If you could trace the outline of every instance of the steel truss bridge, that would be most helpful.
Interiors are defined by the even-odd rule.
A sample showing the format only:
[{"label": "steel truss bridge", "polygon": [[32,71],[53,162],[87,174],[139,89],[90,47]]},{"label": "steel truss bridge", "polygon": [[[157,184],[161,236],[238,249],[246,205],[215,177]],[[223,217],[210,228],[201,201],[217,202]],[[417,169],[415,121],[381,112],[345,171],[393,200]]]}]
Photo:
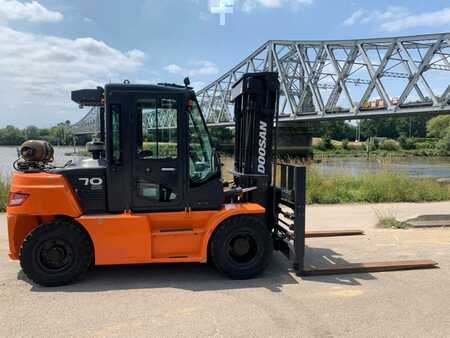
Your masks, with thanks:
[{"label": "steel truss bridge", "polygon": [[[317,41],[271,40],[267,42],[230,70],[196,93],[208,126],[226,126],[233,125],[233,114],[230,99],[231,86],[245,73],[254,72],[276,71],[279,75],[281,93],[279,104],[280,121],[284,122],[341,119],[360,119],[381,116],[397,116],[406,114],[429,113],[427,114],[450,113],[450,33],[402,37],[348,40]],[[99,121],[97,110],[93,109],[80,121],[74,125],[74,132],[78,134],[93,133],[97,128]],[[160,127],[165,128],[172,127],[174,118],[167,118]],[[154,121],[148,120],[146,126],[154,126]]]}]

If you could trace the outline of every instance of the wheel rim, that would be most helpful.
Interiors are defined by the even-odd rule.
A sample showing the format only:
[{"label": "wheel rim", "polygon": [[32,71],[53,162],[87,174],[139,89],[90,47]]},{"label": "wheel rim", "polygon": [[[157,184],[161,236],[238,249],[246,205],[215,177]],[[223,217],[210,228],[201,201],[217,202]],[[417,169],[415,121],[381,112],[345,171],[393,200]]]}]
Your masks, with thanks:
[{"label": "wheel rim", "polygon": [[231,236],[227,242],[228,254],[229,259],[234,263],[240,265],[244,265],[251,264],[256,257],[258,253],[258,246],[256,241],[253,236],[249,233],[238,233]]},{"label": "wheel rim", "polygon": [[45,271],[51,273],[56,273],[61,272],[66,270],[73,264],[74,260],[74,256],[73,251],[69,243],[63,240],[57,239],[54,239],[43,242],[38,248],[36,257],[38,265]]}]

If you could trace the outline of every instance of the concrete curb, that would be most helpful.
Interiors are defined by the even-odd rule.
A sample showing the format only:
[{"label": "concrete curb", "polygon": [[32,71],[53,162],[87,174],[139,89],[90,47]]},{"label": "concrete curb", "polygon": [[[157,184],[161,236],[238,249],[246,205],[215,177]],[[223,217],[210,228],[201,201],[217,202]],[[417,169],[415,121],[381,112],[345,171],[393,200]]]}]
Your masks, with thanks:
[{"label": "concrete curb", "polygon": [[411,218],[404,221],[404,222],[409,224],[411,227],[416,228],[421,228],[444,227],[450,227],[450,214],[437,214],[435,215],[420,215],[414,218]]}]

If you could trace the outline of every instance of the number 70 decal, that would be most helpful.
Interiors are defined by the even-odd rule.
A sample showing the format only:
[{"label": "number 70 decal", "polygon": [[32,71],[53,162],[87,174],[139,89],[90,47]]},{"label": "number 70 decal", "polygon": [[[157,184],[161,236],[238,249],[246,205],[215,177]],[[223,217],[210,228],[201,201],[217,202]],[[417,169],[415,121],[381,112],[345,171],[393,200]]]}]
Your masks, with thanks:
[{"label": "number 70 decal", "polygon": [[92,185],[96,186],[104,184],[103,183],[103,179],[98,177],[95,177],[91,178],[78,178],[79,181],[83,182],[84,187],[85,186]]}]

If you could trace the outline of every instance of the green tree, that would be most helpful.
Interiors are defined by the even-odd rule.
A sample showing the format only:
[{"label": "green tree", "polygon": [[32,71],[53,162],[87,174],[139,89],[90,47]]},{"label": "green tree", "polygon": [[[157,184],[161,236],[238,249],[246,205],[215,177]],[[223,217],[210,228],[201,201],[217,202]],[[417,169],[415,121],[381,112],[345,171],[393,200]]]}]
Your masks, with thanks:
[{"label": "green tree", "polygon": [[450,128],[448,128],[447,127],[446,132],[441,139],[437,144],[437,148],[444,151],[449,152],[450,150]]},{"label": "green tree", "polygon": [[70,122],[68,120],[50,128],[43,128],[41,129],[35,126],[29,126],[21,130],[13,126],[9,125],[4,128],[0,128],[0,145],[19,145],[26,140],[35,139],[45,140],[54,145],[68,145],[72,143],[73,139],[73,134]]},{"label": "green tree", "polygon": [[425,115],[417,115],[419,116],[401,117],[394,117],[384,118],[368,119],[361,121],[361,138],[366,139],[369,137],[384,137],[394,139],[396,139],[401,136],[410,137],[426,137],[426,125],[429,117]]},{"label": "green tree", "polygon": [[50,130],[47,128],[43,128],[38,130],[38,138],[41,139],[45,140],[50,141]]},{"label": "green tree", "polygon": [[430,138],[431,137],[441,138],[448,133],[448,130],[450,126],[450,115],[441,115],[435,117],[428,121],[426,128],[427,130],[427,134]]},{"label": "green tree", "polygon": [[23,132],[24,132],[24,137],[29,140],[32,139],[39,139],[40,133],[39,134],[39,129],[35,126],[31,125],[31,126],[26,127]]},{"label": "green tree", "polygon": [[49,133],[48,141],[53,144],[56,145],[67,145],[71,144],[72,139],[73,135],[70,125],[66,122],[62,122],[57,124],[57,125],[50,128]]},{"label": "green tree", "polygon": [[315,137],[326,137],[337,140],[350,139],[354,139],[356,132],[356,127],[353,125],[345,121],[326,121],[322,122],[315,122],[310,124],[309,127],[314,138]]},{"label": "green tree", "polygon": [[25,138],[23,132],[14,126],[9,125],[4,128],[0,130],[0,143],[3,145],[18,145],[24,142]]}]

